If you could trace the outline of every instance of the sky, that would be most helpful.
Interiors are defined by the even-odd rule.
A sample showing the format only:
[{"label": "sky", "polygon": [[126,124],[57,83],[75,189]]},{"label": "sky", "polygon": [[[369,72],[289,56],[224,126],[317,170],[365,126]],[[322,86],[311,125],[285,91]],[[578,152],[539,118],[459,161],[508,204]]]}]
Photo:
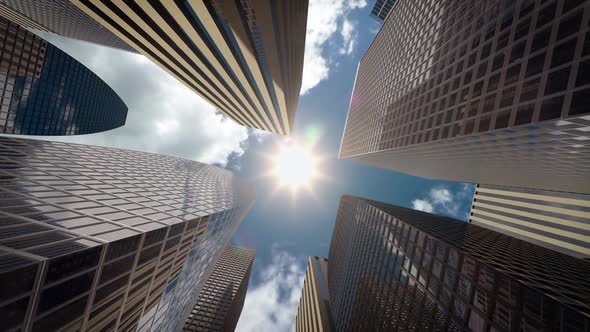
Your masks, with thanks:
[{"label": "sky", "polygon": [[[256,249],[256,256],[244,307],[236,331],[292,331],[302,286],[308,256],[328,256],[329,246],[340,197],[347,194],[467,220],[474,187],[470,184],[435,181],[337,159],[358,62],[380,27],[380,23],[369,16],[370,4],[365,0],[310,0],[302,87],[292,138],[250,129],[235,124],[201,98],[143,56],[44,33],[37,33],[83,63],[109,84],[121,97],[129,108],[126,126],[97,134],[44,139],[115,147],[178,156],[224,167],[253,180],[257,193],[256,202],[233,237],[231,244]],[[275,178],[268,176],[271,166],[269,160],[288,139],[313,144],[315,154],[321,158],[320,169],[323,176],[314,182],[311,191],[301,191],[295,196],[288,190],[279,189]]]}]

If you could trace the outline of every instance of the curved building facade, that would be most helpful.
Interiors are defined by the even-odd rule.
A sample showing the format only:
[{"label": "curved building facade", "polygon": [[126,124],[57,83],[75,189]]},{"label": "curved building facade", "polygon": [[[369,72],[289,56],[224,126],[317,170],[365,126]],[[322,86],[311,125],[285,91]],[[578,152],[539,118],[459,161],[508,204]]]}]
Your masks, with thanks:
[{"label": "curved building facade", "polygon": [[127,150],[0,136],[0,173],[2,177],[0,188],[0,314],[2,331],[55,331],[59,330],[98,331],[178,331],[184,325],[216,263],[253,202],[255,195],[252,185],[228,171],[201,163],[174,157]]},{"label": "curved building facade", "polygon": [[125,125],[128,108],[120,97],[100,78],[79,62],[56,47],[18,25],[4,18],[0,18],[0,91],[1,95],[0,108],[0,133],[32,135],[68,135],[98,133]]}]

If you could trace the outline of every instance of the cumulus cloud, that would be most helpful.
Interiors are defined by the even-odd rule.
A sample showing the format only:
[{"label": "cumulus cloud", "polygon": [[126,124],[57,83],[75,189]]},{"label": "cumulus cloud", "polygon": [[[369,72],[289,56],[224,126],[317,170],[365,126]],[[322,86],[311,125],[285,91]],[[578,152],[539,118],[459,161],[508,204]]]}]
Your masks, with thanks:
[{"label": "cumulus cloud", "polygon": [[356,23],[355,23],[347,18],[345,18],[342,24],[342,28],[340,32],[343,42],[342,48],[340,50],[340,54],[345,54],[349,55],[353,52],[357,36],[358,36],[357,30],[355,28]]},{"label": "cumulus cloud", "polygon": [[209,103],[143,56],[69,39],[46,33],[38,33],[43,37],[74,57],[88,67],[99,76],[119,94],[129,108],[126,126],[108,132],[89,135],[62,137],[50,137],[46,139],[123,148],[178,156],[224,166],[229,155],[242,155],[249,135],[259,135],[260,131],[254,131],[235,123],[216,110]]},{"label": "cumulus cloud", "polygon": [[430,213],[434,212],[434,209],[432,204],[427,200],[420,199],[416,199],[412,201],[412,205],[415,210],[418,210]]},{"label": "cumulus cloud", "polygon": [[260,275],[261,282],[248,290],[242,312],[236,330],[240,332],[261,331],[285,332],[293,330],[296,315],[304,279],[305,271],[305,263],[284,251],[278,250],[274,245],[272,263],[263,269]]},{"label": "cumulus cloud", "polygon": [[326,54],[324,50],[328,40],[335,36],[340,30],[340,46],[337,48],[341,54],[351,54],[354,49],[355,41],[358,36],[356,32],[356,22],[348,19],[349,14],[355,9],[364,8],[368,3],[364,0],[314,0],[309,3],[305,52],[303,77],[301,95],[306,93],[322,81],[328,78],[331,64],[333,64]]},{"label": "cumulus cloud", "polygon": [[466,219],[467,215],[462,211],[472,197],[474,186],[469,184],[464,184],[459,190],[454,192],[448,188],[444,187],[435,187],[430,189],[427,194],[423,197],[412,200],[412,207],[417,210],[432,213],[436,213],[462,219]]}]

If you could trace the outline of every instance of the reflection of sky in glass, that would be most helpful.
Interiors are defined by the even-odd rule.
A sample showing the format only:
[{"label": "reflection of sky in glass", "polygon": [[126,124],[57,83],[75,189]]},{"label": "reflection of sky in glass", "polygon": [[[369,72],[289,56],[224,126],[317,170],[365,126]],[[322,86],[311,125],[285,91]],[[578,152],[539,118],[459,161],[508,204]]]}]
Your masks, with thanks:
[{"label": "reflection of sky in glass", "polygon": [[116,128],[125,124],[127,107],[119,97],[105,82],[76,60],[52,45],[31,33],[0,17],[0,37],[3,41],[0,46],[0,89],[2,96],[0,110],[0,133],[36,135],[62,135],[95,133]]},{"label": "reflection of sky in glass", "polygon": [[[251,186],[241,181],[228,171],[203,164],[173,157],[123,150],[81,145],[0,137],[0,251],[0,276],[8,272],[23,273],[37,262],[47,262],[48,269],[60,275],[52,285],[40,277],[40,297],[46,304],[43,314],[51,312],[56,314],[30,317],[39,326],[53,331],[67,322],[54,320],[62,310],[67,310],[72,322],[86,313],[73,310],[81,303],[70,303],[73,298],[66,294],[49,300],[48,295],[69,287],[89,296],[96,293],[92,308],[93,314],[105,308],[100,306],[117,290],[104,291],[126,276],[135,285],[157,278],[158,284],[142,289],[146,296],[150,293],[150,313],[158,313],[141,320],[148,327],[156,320],[153,330],[176,323],[185,308],[190,310],[216,259],[233,234],[249,208],[254,196]],[[31,291],[37,273],[32,272],[30,284],[14,286],[16,294]],[[100,280],[80,285],[71,276],[86,269],[87,280]],[[23,322],[23,317],[16,314],[8,326],[16,327]],[[15,295],[1,294],[0,303],[12,303]],[[101,255],[89,255],[92,250],[109,252],[98,260]],[[67,267],[57,264],[63,258],[72,262]],[[127,260],[124,269],[111,267]],[[99,277],[97,266],[105,266]],[[167,293],[162,302],[158,296],[163,295],[165,288]]]}]

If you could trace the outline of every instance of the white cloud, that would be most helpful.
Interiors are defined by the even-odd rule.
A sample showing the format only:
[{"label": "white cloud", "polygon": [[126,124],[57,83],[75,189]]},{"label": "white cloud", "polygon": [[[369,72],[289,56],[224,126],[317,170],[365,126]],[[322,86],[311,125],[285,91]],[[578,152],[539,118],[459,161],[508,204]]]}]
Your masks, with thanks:
[{"label": "white cloud", "polygon": [[358,35],[355,28],[356,24],[347,18],[343,19],[342,28],[340,33],[343,40],[343,44],[340,50],[340,54],[345,54],[349,55],[353,52],[355,44],[356,39]]},{"label": "white cloud", "polygon": [[123,148],[178,156],[210,163],[226,164],[228,155],[233,154],[240,155],[244,153],[244,149],[249,133],[257,137],[261,136],[260,131],[253,131],[235,123],[217,111],[209,103],[143,56],[69,39],[46,33],[38,33],[80,61],[108,83],[121,97],[129,108],[126,126],[108,132],[89,135],[62,137],[47,137],[46,139]]},{"label": "white cloud", "polygon": [[462,219],[467,219],[466,215],[460,212],[461,208],[465,201],[472,198],[474,188],[473,185],[468,184],[464,184],[460,190],[456,192],[453,192],[447,188],[443,187],[439,187],[431,188],[425,197],[417,198],[412,201],[412,207],[417,210],[432,213],[436,213]]},{"label": "white cloud", "polygon": [[432,205],[429,201],[421,199],[414,199],[412,202],[413,209],[431,213],[435,210],[434,209]]},{"label": "white cloud", "polygon": [[453,196],[449,190],[445,188],[432,188],[430,192],[430,196],[434,203],[443,205],[445,204],[449,204],[453,202]]},{"label": "white cloud", "polygon": [[260,284],[248,290],[242,312],[236,330],[240,332],[261,331],[285,332],[293,330],[305,273],[305,264],[296,258],[283,251],[277,249],[273,246],[273,262],[263,269],[260,276],[261,282]]},{"label": "white cloud", "polygon": [[356,32],[356,22],[351,21],[347,18],[350,12],[356,9],[365,7],[368,3],[364,0],[351,1],[341,0],[314,0],[309,3],[303,76],[301,94],[306,93],[322,81],[328,78],[331,64],[323,49],[329,39],[331,39],[340,29],[341,45],[338,49],[344,54],[349,54],[353,51],[356,39],[358,35]]}]

